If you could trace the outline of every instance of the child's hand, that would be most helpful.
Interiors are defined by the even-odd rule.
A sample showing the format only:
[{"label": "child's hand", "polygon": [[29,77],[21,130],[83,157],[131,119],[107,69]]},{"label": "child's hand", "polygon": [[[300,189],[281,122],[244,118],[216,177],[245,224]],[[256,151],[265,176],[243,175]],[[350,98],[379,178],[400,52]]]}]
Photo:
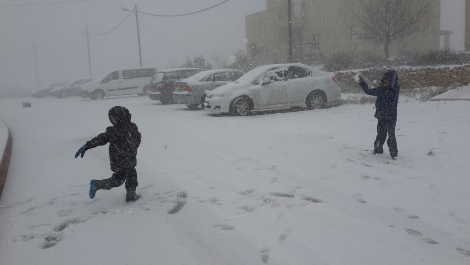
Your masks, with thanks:
[{"label": "child's hand", "polygon": [[364,82],[364,80],[360,74],[358,74],[354,76],[354,80],[358,83]]},{"label": "child's hand", "polygon": [[85,153],[87,149],[88,151],[88,147],[86,143],[84,146],[83,146],[76,152],[75,157],[76,159],[80,154],[81,156],[82,159]]}]

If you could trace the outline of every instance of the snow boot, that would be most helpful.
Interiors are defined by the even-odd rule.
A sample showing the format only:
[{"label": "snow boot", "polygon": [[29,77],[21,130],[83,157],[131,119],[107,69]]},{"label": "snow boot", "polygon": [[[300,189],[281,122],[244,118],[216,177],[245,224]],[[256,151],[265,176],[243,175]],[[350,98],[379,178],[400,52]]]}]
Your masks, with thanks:
[{"label": "snow boot", "polygon": [[141,195],[137,195],[135,191],[136,190],[127,190],[126,198],[126,202],[133,202],[137,200],[141,197]]},{"label": "snow boot", "polygon": [[97,186],[97,180],[91,180],[90,182],[90,186],[89,195],[90,199],[93,199],[95,196],[97,189],[98,191]]},{"label": "snow boot", "polygon": [[396,159],[396,158],[398,154],[395,152],[391,153],[390,154],[390,155],[392,159]]},{"label": "snow boot", "polygon": [[373,154],[382,154],[383,152],[383,148],[382,150],[380,149],[374,149],[373,152]]}]

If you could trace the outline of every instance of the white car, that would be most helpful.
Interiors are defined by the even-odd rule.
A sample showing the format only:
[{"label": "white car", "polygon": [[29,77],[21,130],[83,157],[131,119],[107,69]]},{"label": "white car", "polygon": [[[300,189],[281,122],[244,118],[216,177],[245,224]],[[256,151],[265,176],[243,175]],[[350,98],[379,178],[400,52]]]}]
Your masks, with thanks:
[{"label": "white car", "polygon": [[119,69],[108,72],[85,86],[80,94],[89,96],[92,99],[101,99],[106,96],[117,96],[134,94],[145,95],[149,92],[143,88],[149,83],[156,72],[156,68],[129,68],[125,69]]},{"label": "white car", "polygon": [[334,76],[321,72],[303,64],[278,64],[258,67],[250,71],[234,82],[206,92],[205,109],[215,114],[227,113],[244,116],[248,114],[252,111],[258,111],[291,108],[304,107],[311,109],[322,108],[325,104],[340,100],[341,95],[341,91],[335,81]]}]

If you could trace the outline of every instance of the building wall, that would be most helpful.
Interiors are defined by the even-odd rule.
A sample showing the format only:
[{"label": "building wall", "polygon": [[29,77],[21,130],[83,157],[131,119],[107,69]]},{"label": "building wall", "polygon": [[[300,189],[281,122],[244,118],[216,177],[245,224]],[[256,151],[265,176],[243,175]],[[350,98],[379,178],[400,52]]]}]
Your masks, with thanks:
[{"label": "building wall", "polygon": [[[317,41],[321,52],[325,56],[340,52],[352,52],[361,53],[366,52],[378,55],[384,54],[382,45],[373,44],[355,39],[352,35],[348,19],[349,11],[355,0],[292,0],[294,5],[293,10],[295,14],[293,22],[294,38],[294,57],[302,57],[301,53],[312,53],[312,49],[305,49],[305,44]],[[276,62],[287,62],[288,54],[287,0],[267,0],[267,10],[247,16],[246,21],[246,27],[249,55],[252,47],[264,46],[269,52],[264,57],[263,62],[268,62],[271,52]],[[439,0],[435,0],[437,9],[432,21],[424,25],[422,31],[390,47],[390,55],[396,55],[406,51],[410,52],[417,51],[426,51],[439,49],[440,39],[440,10]],[[428,1],[426,0],[412,0],[416,1]],[[257,55],[261,53],[258,48]]]}]

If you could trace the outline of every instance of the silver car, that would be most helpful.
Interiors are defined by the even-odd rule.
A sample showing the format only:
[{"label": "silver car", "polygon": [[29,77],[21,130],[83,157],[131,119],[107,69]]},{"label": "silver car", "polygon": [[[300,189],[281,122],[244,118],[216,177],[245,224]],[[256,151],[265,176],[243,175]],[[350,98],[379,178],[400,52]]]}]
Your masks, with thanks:
[{"label": "silver car", "polygon": [[197,109],[199,105],[204,108],[205,91],[209,91],[226,84],[235,81],[243,75],[244,73],[240,71],[231,69],[219,69],[215,70],[211,70],[203,71],[187,79],[175,82],[175,90],[173,93],[173,98],[177,103],[186,104],[189,109]]},{"label": "silver car", "polygon": [[341,95],[341,91],[336,82],[334,76],[327,73],[322,72],[303,64],[278,64],[258,67],[250,71],[235,82],[220,87],[212,91],[207,91],[207,96],[205,102],[206,109],[215,114],[223,113],[227,113],[244,116],[253,111],[293,108],[305,107],[309,109],[322,108],[325,104],[340,100]]}]

